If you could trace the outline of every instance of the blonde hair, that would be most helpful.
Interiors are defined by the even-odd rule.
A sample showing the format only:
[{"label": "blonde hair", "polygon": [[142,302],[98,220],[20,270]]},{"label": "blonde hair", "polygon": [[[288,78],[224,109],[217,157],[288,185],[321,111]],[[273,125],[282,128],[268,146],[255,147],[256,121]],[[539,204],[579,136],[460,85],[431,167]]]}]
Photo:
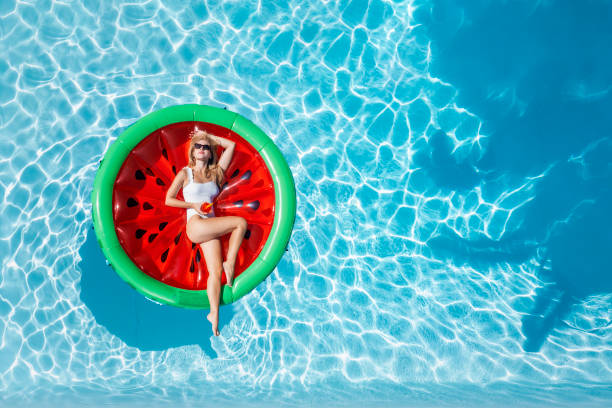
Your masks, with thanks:
[{"label": "blonde hair", "polygon": [[196,163],[194,155],[195,143],[203,140],[207,141],[211,148],[211,156],[205,166],[205,174],[206,178],[210,178],[212,172],[212,177],[219,188],[225,179],[223,169],[218,165],[217,150],[217,144],[212,141],[208,132],[201,130],[194,130],[189,134],[190,142],[188,153],[188,159],[189,161],[188,166],[193,170]]}]

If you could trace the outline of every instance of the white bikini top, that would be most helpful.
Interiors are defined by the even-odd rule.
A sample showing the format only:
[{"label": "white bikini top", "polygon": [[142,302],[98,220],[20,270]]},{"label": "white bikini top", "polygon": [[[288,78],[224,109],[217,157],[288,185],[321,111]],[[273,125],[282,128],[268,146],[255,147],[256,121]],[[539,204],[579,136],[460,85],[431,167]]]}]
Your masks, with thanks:
[{"label": "white bikini top", "polygon": [[189,180],[189,184],[182,189],[185,202],[212,202],[219,193],[219,189],[215,181],[211,181],[203,183],[195,183],[193,177],[192,168],[186,166]]}]

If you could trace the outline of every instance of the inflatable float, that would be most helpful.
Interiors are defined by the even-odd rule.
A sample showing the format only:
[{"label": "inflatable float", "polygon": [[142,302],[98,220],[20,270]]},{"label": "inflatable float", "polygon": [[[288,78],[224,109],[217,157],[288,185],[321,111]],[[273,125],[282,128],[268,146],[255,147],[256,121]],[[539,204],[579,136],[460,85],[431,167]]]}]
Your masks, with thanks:
[{"label": "inflatable float", "polygon": [[[215,216],[237,215],[246,219],[248,226],[236,260],[234,285],[230,288],[223,273],[220,304],[232,303],[252,290],[268,276],[278,263],[285,251],[294,225],[296,209],[296,194],[292,174],[281,152],[270,138],[253,123],[236,113],[215,107],[198,105],[179,105],[156,111],[140,119],[121,134],[104,155],[97,172],[91,197],[93,223],[98,242],[109,264],[121,278],[149,299],[165,304],[192,309],[209,308],[206,287],[208,272],[200,245],[193,244],[185,234],[186,210],[165,205],[165,195],[177,172],[186,166],[190,131],[203,130],[235,142],[236,146],[230,165],[225,173],[226,179],[213,205]],[[223,258],[227,252],[229,238],[229,233],[221,238]],[[222,147],[218,145],[217,158],[221,155]],[[183,200],[182,189],[176,197]]]}]

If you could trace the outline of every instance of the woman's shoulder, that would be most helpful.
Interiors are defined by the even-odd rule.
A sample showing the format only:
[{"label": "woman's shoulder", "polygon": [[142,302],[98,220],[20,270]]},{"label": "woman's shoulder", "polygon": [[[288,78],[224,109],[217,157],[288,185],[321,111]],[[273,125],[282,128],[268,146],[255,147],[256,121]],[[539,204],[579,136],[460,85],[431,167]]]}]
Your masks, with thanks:
[{"label": "woman's shoulder", "polygon": [[186,179],[188,176],[188,171],[191,169],[187,166],[184,166],[176,175],[176,177],[183,178],[181,179]]}]

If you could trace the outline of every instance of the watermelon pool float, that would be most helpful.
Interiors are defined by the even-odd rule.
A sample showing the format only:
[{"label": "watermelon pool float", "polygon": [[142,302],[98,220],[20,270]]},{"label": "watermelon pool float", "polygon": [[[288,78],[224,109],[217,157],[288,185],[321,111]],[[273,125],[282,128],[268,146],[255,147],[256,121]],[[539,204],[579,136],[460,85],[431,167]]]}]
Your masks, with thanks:
[{"label": "watermelon pool float", "polygon": [[[166,304],[193,309],[209,308],[206,288],[208,273],[201,247],[191,242],[186,235],[186,210],[165,205],[165,195],[176,174],[188,164],[187,153],[190,131],[201,130],[234,141],[236,145],[231,163],[225,174],[225,181],[212,207],[217,217],[235,215],[247,219],[247,230],[237,255],[233,287],[228,287],[223,273],[220,304],[229,304],[251,291],[271,273],[285,252],[295,220],[296,198],[294,181],[286,161],[272,140],[253,123],[236,113],[215,107],[198,105],[179,105],[156,111],[140,119],[120,135],[105,154],[96,175],[91,199],[93,223],[99,244],[109,263],[121,278],[149,299]],[[222,255],[225,259],[230,234],[221,237]],[[218,146],[217,157],[222,154],[222,147]],[[183,200],[181,189],[176,198]]]}]

